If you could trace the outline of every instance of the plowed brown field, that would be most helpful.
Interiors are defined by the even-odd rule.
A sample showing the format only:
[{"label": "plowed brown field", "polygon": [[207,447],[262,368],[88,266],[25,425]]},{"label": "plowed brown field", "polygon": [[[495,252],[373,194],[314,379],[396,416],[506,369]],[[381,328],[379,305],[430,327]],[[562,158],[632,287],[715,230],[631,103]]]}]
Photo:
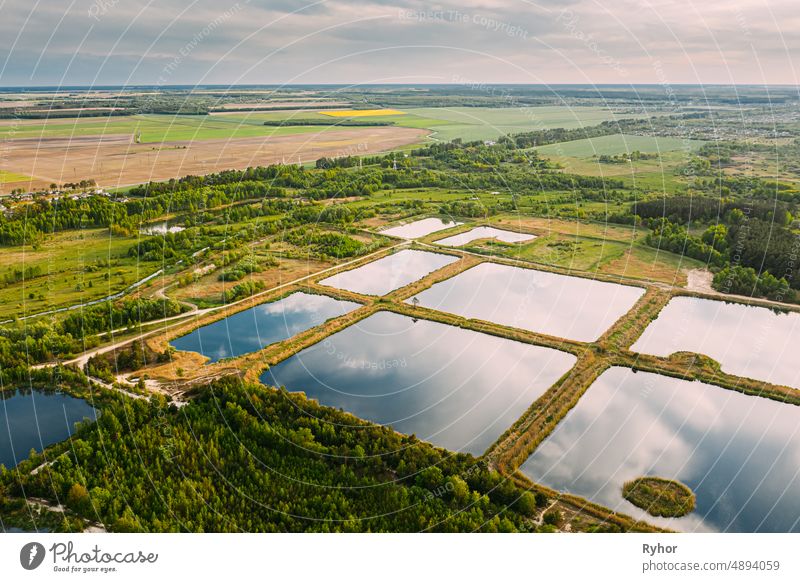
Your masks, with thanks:
[{"label": "plowed brown field", "polygon": [[52,183],[76,182],[85,179],[94,179],[100,187],[110,188],[180,177],[191,174],[198,175],[229,169],[236,169],[282,162],[289,163],[308,162],[324,157],[373,154],[424,140],[427,130],[397,127],[375,127],[332,130],[326,127],[318,132],[293,135],[186,141],[134,144],[130,136],[112,135],[63,138],[13,139],[3,142],[0,170],[33,177],[32,181],[0,183],[0,192],[6,193],[15,188],[33,189],[46,187]]}]

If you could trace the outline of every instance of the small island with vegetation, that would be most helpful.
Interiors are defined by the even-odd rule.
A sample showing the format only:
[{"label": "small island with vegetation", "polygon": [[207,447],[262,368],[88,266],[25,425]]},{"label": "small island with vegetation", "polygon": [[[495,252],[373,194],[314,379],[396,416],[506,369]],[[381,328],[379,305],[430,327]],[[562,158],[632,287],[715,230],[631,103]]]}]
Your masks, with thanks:
[{"label": "small island with vegetation", "polygon": [[690,488],[680,482],[656,477],[641,477],[623,484],[623,498],[652,515],[659,517],[681,517],[693,511],[695,507],[696,497]]}]

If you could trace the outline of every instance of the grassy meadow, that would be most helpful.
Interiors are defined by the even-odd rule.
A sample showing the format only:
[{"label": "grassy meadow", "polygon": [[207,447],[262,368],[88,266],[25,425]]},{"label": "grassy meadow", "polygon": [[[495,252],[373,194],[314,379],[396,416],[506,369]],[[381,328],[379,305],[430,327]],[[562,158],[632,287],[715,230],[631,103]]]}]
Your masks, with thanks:
[{"label": "grassy meadow", "polygon": [[81,231],[67,231],[51,235],[36,248],[30,245],[14,247],[0,247],[0,274],[4,275],[18,268],[39,267],[41,274],[35,278],[10,284],[0,282],[0,320],[87,302],[114,294],[158,270],[161,265],[153,262],[144,262],[127,255],[128,251],[137,241],[137,237],[111,237],[107,229],[93,229]]}]

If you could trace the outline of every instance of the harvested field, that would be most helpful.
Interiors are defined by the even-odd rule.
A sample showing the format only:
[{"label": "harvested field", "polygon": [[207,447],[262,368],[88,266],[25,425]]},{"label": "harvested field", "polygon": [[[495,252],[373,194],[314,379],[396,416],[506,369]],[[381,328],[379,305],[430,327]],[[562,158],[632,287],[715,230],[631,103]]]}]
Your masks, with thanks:
[{"label": "harvested field", "polygon": [[26,100],[11,100],[9,101],[0,101],[0,109],[8,109],[28,107],[32,106],[36,103],[34,101]]},{"label": "harvested field", "polygon": [[27,109],[25,113],[49,113],[54,115],[66,113],[79,113],[85,111],[118,111],[124,109],[121,107],[112,107],[83,107],[61,108],[51,108],[31,109]]},{"label": "harvested field", "polygon": [[371,127],[347,129],[323,129],[288,135],[205,140],[134,144],[130,135],[87,136],[21,139],[5,141],[1,169],[34,177],[26,182],[5,182],[0,185],[0,192],[7,193],[14,188],[41,188],[53,183],[71,182],[83,179],[94,179],[100,187],[111,188],[151,181],[160,181],[192,174],[199,175],[230,169],[284,162],[310,162],[322,157],[336,157],[350,153],[373,154],[420,141],[428,134],[426,130],[398,127]]}]

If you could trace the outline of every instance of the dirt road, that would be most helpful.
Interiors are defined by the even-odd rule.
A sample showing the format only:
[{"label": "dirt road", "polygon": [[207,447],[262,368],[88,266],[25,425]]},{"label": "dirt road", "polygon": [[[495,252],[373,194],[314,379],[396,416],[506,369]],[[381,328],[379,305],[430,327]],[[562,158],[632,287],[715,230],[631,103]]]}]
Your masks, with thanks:
[{"label": "dirt road", "polygon": [[[104,354],[135,342],[165,331],[175,326],[184,324],[188,317],[199,317],[223,309],[231,309],[246,303],[252,303],[260,297],[322,275],[326,273],[368,260],[373,257],[391,250],[410,245],[411,241],[404,241],[397,244],[354,259],[295,279],[263,291],[251,296],[232,303],[209,308],[201,309],[158,320],[147,322],[147,325],[168,324],[156,329],[85,352],[79,356],[60,363],[67,364],[73,364],[83,368],[91,357]],[[57,365],[54,362],[34,366],[34,368],[42,368]],[[157,292],[162,297],[166,297],[164,287]],[[116,330],[111,334],[123,331],[123,330]]]}]

